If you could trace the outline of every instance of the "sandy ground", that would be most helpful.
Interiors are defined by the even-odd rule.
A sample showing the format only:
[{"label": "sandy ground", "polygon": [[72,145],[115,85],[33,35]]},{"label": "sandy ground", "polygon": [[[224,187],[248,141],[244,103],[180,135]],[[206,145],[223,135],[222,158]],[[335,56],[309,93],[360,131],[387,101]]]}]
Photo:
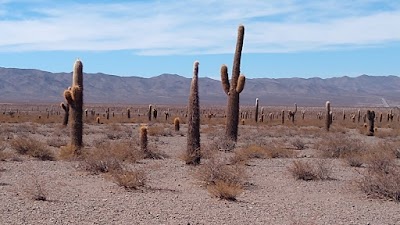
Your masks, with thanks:
[{"label": "sandy ground", "polygon": [[[186,141],[184,124],[181,133],[168,132],[167,136],[150,136],[148,141],[170,157],[162,160],[143,160],[131,166],[143,169],[147,175],[147,187],[139,190],[129,191],[117,185],[106,175],[92,175],[80,169],[78,161],[41,161],[25,156],[18,156],[19,161],[9,160],[0,162],[1,173],[0,180],[0,224],[221,224],[360,224],[367,225],[400,224],[400,205],[394,201],[372,198],[360,191],[356,184],[365,168],[352,168],[339,159],[327,159],[332,169],[332,179],[324,181],[303,181],[294,179],[286,168],[295,160],[302,160],[312,162],[316,160],[312,144],[319,136],[294,132],[284,132],[279,128],[280,135],[264,134],[254,127],[248,126],[240,128],[242,134],[239,138],[239,145],[244,145],[248,138],[244,133],[251,132],[259,135],[254,138],[281,139],[286,142],[295,137],[303,138],[307,144],[307,149],[296,152],[297,158],[253,159],[245,166],[247,178],[244,192],[237,197],[237,201],[221,200],[210,195],[205,187],[194,177],[195,167],[186,165],[179,157],[185,150]],[[15,124],[4,126],[2,135],[4,139],[24,133],[41,140],[57,139],[61,142],[67,142],[68,130],[54,125]],[[108,138],[107,133],[120,133],[119,138],[133,140],[137,138],[138,124],[121,125],[122,129],[112,130],[109,125],[85,125],[85,144],[89,146],[99,140]],[[223,132],[222,128],[218,128],[213,132],[202,134],[202,144],[208,144],[217,133]],[[45,193],[47,201],[32,200],[32,195],[40,189]],[[56,153],[59,148],[51,147]],[[174,128],[166,126],[166,130]],[[229,155],[233,153],[220,153]]]}]

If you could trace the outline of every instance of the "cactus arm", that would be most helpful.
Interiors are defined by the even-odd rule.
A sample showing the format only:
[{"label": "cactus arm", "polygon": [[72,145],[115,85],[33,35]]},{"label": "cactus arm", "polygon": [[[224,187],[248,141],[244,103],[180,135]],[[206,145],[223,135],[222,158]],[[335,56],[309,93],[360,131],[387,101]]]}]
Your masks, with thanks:
[{"label": "cactus arm", "polygon": [[222,65],[221,68],[221,81],[224,92],[228,95],[229,95],[230,85],[228,75],[228,69],[226,65]]},{"label": "cactus arm", "polygon": [[239,78],[236,89],[236,92],[240,94],[243,90],[245,85],[245,80],[246,80],[244,75],[240,75]]}]

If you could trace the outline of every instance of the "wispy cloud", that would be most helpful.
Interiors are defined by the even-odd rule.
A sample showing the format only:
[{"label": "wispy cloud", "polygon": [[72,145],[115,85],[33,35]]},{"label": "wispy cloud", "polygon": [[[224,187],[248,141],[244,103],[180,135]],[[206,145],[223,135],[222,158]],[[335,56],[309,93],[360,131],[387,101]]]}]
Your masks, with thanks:
[{"label": "wispy cloud", "polygon": [[70,1],[51,1],[47,0],[25,1],[0,0],[0,29],[2,33],[0,41],[0,51],[18,51],[79,50],[96,51],[119,50],[131,50],[137,54],[147,55],[232,53],[234,47],[237,24],[244,24],[246,28],[246,38],[244,51],[253,53],[311,51],[341,48],[357,48],[367,46],[375,46],[400,41],[400,31],[397,26],[400,19],[400,4],[390,1],[381,0],[325,1],[302,1],[292,0],[270,1],[195,0],[187,1],[114,1],[98,3],[82,3]]}]

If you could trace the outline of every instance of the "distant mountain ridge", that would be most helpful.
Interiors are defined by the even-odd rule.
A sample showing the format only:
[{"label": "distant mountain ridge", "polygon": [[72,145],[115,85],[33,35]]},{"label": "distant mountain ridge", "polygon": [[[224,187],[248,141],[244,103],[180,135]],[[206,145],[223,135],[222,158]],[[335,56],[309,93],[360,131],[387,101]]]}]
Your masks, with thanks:
[{"label": "distant mountain ridge", "polygon": [[[245,87],[240,99],[242,105],[253,105],[256,97],[260,99],[260,104],[280,106],[297,104],[307,106],[323,106],[327,99],[337,106],[385,106],[386,102],[391,106],[400,105],[400,78],[396,76],[374,76],[362,75],[358,77],[339,77],[323,79],[319,78],[263,78],[247,79]],[[187,103],[191,79],[174,74],[163,74],[150,78],[134,77],[123,77],[99,73],[84,74],[84,99],[85,103],[142,104],[176,104],[183,105]],[[63,102],[62,92],[71,84],[72,77],[70,73],[53,73],[32,69],[0,68],[0,103],[12,102],[19,103],[29,102],[42,103]],[[226,105],[226,97],[219,80],[215,80],[208,78],[200,78],[199,82],[200,104]]]}]

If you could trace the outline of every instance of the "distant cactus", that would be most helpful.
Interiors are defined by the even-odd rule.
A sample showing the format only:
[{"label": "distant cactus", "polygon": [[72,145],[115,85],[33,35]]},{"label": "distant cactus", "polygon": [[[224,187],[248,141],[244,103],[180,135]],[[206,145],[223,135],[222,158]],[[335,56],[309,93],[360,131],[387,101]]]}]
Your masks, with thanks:
[{"label": "distant cactus", "polygon": [[131,111],[129,107],[127,110],[127,118],[130,119],[131,117]]},{"label": "distant cactus", "polygon": [[302,116],[302,120],[304,120],[305,116],[305,111],[303,109],[301,112]]},{"label": "distant cactus", "polygon": [[227,115],[226,120],[226,137],[236,142],[238,134],[239,114],[239,95],[244,88],[245,82],[245,76],[240,75],[240,66],[242,49],[243,45],[244,35],[244,27],[242,24],[238,29],[238,34],[234,59],[233,66],[231,82],[229,82],[228,75],[228,70],[226,65],[222,65],[221,70],[221,80],[224,92],[228,95]]},{"label": "distant cactus", "polygon": [[327,101],[326,104],[326,111],[325,126],[326,131],[329,131],[330,127],[332,123],[332,116],[331,105],[329,101]]},{"label": "distant cactus", "polygon": [[198,67],[199,63],[197,60],[194,64],[193,72],[193,76],[190,90],[188,108],[188,118],[187,125],[188,123],[187,146],[186,164],[196,165],[200,164],[200,109],[199,104],[198,81],[198,73],[199,69]]},{"label": "distant cactus", "polygon": [[96,120],[96,121],[99,125],[101,123],[100,118],[101,117],[97,117]]},{"label": "distant cactus", "polygon": [[148,108],[148,120],[151,121],[152,119],[152,105],[150,104]]},{"label": "distant cactus", "polygon": [[292,122],[293,124],[295,119],[295,115],[297,112],[297,104],[295,103],[294,105],[295,107],[294,111],[289,111],[288,115]]},{"label": "distant cactus", "polygon": [[180,129],[180,120],[177,116],[174,120],[174,129],[175,131],[179,131]]},{"label": "distant cactus", "polygon": [[156,108],[154,106],[153,113],[153,117],[156,121],[158,114],[158,112]]},{"label": "distant cactus", "polygon": [[381,123],[383,119],[383,115],[381,111],[379,114],[379,122]]},{"label": "distant cactus", "polygon": [[79,155],[83,146],[82,134],[83,134],[83,92],[83,66],[82,62],[78,59],[74,65],[73,78],[72,87],[64,91],[64,96],[67,102],[71,109],[71,147],[74,152],[74,154]]},{"label": "distant cactus", "polygon": [[284,124],[285,122],[285,112],[286,111],[282,110],[281,117],[281,124]]},{"label": "distant cactus", "polygon": [[62,109],[63,109],[65,113],[64,112],[63,122],[63,126],[67,126],[68,125],[69,115],[69,105],[67,104],[61,103],[60,105]]},{"label": "distant cactus", "polygon": [[256,98],[255,109],[255,121],[257,124],[258,120],[258,116],[259,104],[259,100],[260,99]]},{"label": "distant cactus", "polygon": [[367,135],[370,136],[374,136],[374,126],[375,112],[373,111],[368,110],[367,112],[368,124],[368,131]]},{"label": "distant cactus", "polygon": [[358,110],[357,117],[357,122],[360,123],[361,119],[361,112],[362,111]]},{"label": "distant cactus", "polygon": [[111,109],[107,108],[106,113],[106,119],[109,120],[109,116],[110,110]]},{"label": "distant cactus", "polygon": [[347,119],[346,118],[345,110],[343,108],[343,120]]},{"label": "distant cactus", "polygon": [[140,129],[140,148],[143,153],[147,154],[148,152],[148,138],[147,136],[148,130],[146,126],[141,126]]}]

